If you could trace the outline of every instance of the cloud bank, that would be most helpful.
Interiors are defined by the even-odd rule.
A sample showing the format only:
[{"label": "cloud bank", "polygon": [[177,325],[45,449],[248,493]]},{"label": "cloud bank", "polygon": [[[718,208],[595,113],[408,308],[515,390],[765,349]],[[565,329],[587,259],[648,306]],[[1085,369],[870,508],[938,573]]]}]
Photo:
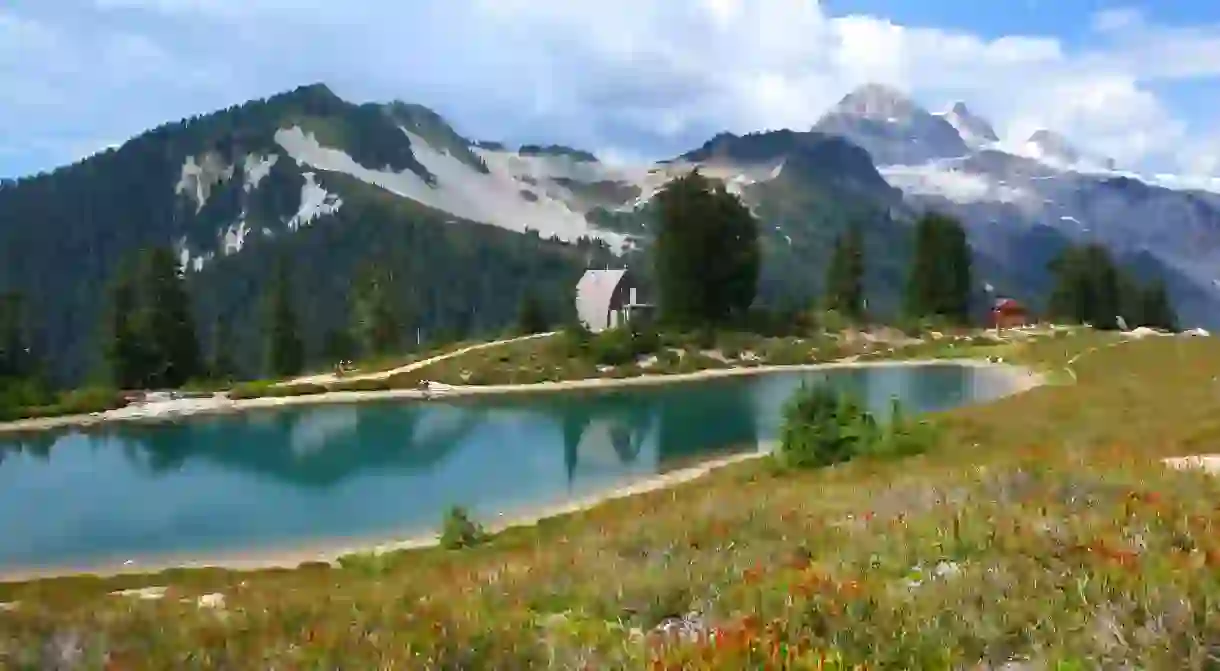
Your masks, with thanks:
[{"label": "cloud bank", "polygon": [[579,0],[242,0],[62,0],[79,11],[48,12],[44,0],[19,0],[0,9],[0,75],[8,85],[8,101],[0,107],[0,123],[13,131],[0,144],[0,174],[26,172],[70,161],[159,123],[320,80],[354,101],[402,99],[433,106],[473,138],[563,142],[629,160],[674,155],[718,132],[807,127],[851,88],[872,81],[898,86],[934,110],[960,98],[993,122],[1003,138],[1016,143],[1040,127],[1059,131],[1088,151],[1112,157],[1126,167],[1163,171],[1215,172],[1220,166],[1220,130],[1170,108],[1159,91],[1164,87],[1206,83],[1220,77],[1220,26],[1164,26],[1133,10],[1111,10],[1094,15],[1084,47],[1070,47],[1053,36],[1013,35],[992,39],[954,30],[897,25],[880,16],[832,16],[811,0],[620,0],[614,3]]}]

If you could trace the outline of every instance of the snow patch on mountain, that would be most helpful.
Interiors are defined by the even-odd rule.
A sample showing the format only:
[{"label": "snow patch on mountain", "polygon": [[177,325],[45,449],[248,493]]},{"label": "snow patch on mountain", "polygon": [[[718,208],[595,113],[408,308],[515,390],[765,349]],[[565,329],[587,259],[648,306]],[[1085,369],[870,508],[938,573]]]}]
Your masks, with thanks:
[{"label": "snow patch on mountain", "polygon": [[240,252],[244,246],[245,240],[251,229],[249,227],[246,221],[244,211],[239,221],[231,225],[220,234],[220,243],[222,254],[227,255]]},{"label": "snow patch on mountain", "polygon": [[943,197],[956,203],[996,202],[1018,204],[1031,204],[1039,199],[1036,193],[995,179],[985,174],[964,171],[951,165],[935,162],[922,165],[907,166],[901,165],[879,167],[879,171],[889,184],[911,194]]},{"label": "snow patch on mountain", "polygon": [[270,175],[271,170],[279,158],[279,154],[263,155],[248,154],[244,159],[243,168],[245,179],[243,187],[245,192],[249,193],[256,189],[263,179]]},{"label": "snow patch on mountain", "polygon": [[299,211],[287,222],[289,230],[295,231],[302,227],[310,225],[317,218],[335,213],[339,210],[343,203],[341,198],[326,191],[316,180],[316,174],[312,172],[303,172],[304,182],[302,186]]},{"label": "snow patch on mountain", "polygon": [[544,195],[531,202],[521,197],[522,182],[505,172],[492,170],[489,175],[478,172],[446,151],[436,149],[423,138],[403,128],[411,144],[416,158],[436,179],[435,186],[428,184],[412,171],[397,172],[364,168],[343,151],[321,145],[313,134],[296,126],[276,131],[275,140],[294,161],[320,170],[341,173],[455,216],[520,232],[531,230],[544,237],[554,237],[571,242],[583,237],[602,239],[619,250],[627,243],[624,235],[594,229],[580,213],[572,210],[567,203]]},{"label": "snow patch on mountain", "polygon": [[196,213],[202,210],[212,190],[216,185],[232,178],[234,170],[232,165],[227,165],[220,155],[214,152],[207,152],[198,157],[188,156],[182,167],[179,179],[175,186],[175,194],[185,194],[196,202]]}]

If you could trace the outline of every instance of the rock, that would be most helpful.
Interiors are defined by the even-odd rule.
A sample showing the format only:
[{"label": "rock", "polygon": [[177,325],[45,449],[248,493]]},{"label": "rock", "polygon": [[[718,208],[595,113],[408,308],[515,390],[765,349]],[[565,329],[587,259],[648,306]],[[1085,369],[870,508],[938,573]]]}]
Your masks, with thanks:
[{"label": "rock", "polygon": [[143,600],[158,600],[164,597],[167,588],[163,586],[155,586],[136,589],[121,590],[109,593],[113,596],[118,596],[136,598]]},{"label": "rock", "polygon": [[225,598],[223,593],[210,593],[199,597],[197,601],[198,608],[208,608],[219,609],[224,607],[225,603]]},{"label": "rock", "polygon": [[709,628],[703,616],[695,611],[681,617],[667,617],[652,629],[652,634],[664,637],[677,639],[686,642],[693,642],[708,634]]}]

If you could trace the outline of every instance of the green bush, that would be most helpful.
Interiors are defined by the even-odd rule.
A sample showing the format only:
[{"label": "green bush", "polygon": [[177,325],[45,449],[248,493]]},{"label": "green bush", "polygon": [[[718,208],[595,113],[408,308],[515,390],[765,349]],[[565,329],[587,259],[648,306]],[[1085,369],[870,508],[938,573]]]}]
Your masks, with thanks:
[{"label": "green bush", "polygon": [[562,332],[561,339],[564,350],[569,357],[579,357],[584,355],[587,351],[593,336],[589,330],[578,319],[566,325]]},{"label": "green bush", "polygon": [[841,394],[824,385],[803,385],[784,406],[779,456],[784,465],[794,468],[814,468],[845,462],[866,451],[869,444],[876,440],[878,431],[875,419],[850,396]]},{"label": "green bush", "polygon": [[475,546],[486,542],[488,536],[481,526],[469,518],[467,511],[463,507],[453,506],[446,512],[443,522],[440,542],[442,547],[449,549],[461,549]]},{"label": "green bush", "polygon": [[922,454],[933,448],[941,440],[941,433],[936,425],[928,421],[909,418],[904,412],[899,401],[896,397],[891,400],[890,416],[887,423],[881,426],[879,434],[874,442],[868,446],[865,452],[868,456],[884,458],[900,458]]},{"label": "green bush", "polygon": [[883,424],[849,395],[837,393],[826,385],[808,386],[803,385],[784,406],[780,448],[776,457],[784,466],[794,468],[817,468],[847,461],[859,456],[882,458],[900,458],[921,454],[934,447],[941,437],[937,428],[929,422],[909,419],[905,415],[898,400],[893,398],[889,421]]},{"label": "green bush", "polygon": [[604,331],[592,337],[588,344],[588,355],[591,360],[600,365],[617,366],[634,362],[639,356],[656,352],[661,346],[661,338],[657,331],[647,327],[634,331],[629,328],[620,327]]},{"label": "green bush", "polygon": [[850,319],[834,309],[819,312],[815,315],[814,320],[822,330],[828,333],[839,333],[849,328],[853,325]]},{"label": "green bush", "polygon": [[[89,387],[62,393],[51,403],[44,402],[33,405],[0,407],[0,421],[10,421],[22,419],[31,419],[103,412],[123,407],[127,403],[119,391],[103,387]],[[45,399],[45,396],[36,396],[35,399]]]}]

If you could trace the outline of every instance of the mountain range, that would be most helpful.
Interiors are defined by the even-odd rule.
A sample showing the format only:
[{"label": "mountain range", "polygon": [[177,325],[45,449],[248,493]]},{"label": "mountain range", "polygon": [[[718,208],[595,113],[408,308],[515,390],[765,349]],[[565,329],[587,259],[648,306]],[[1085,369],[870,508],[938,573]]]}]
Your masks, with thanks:
[{"label": "mountain range", "polygon": [[646,265],[653,196],[670,178],[696,167],[740,196],[762,222],[763,265],[759,301],[769,305],[806,305],[818,294],[831,240],[852,220],[863,223],[870,262],[866,283],[873,311],[895,312],[910,248],[910,221],[927,208],[954,214],[965,222],[976,259],[980,300],[991,290],[1040,304],[1049,287],[1046,265],[1070,242],[1100,240],[1142,277],[1163,277],[1187,325],[1220,323],[1215,267],[1220,255],[1220,193],[1178,188],[1116,169],[1112,160],[1086,155],[1052,130],[1039,131],[1015,148],[1003,144],[990,123],[959,102],[943,113],[931,113],[897,90],[871,83],[849,93],[810,129],[719,135],[680,156],[646,165],[610,165],[581,149],[541,143],[515,147],[467,138],[429,108],[400,102],[353,104],[318,84],[158,127],[114,148],[48,173],[0,183],[0,290],[17,289],[29,298],[34,339],[60,381],[79,382],[98,368],[97,325],[105,303],[105,286],[124,256],[145,245],[173,245],[188,273],[203,339],[227,332],[226,342],[205,342],[206,348],[229,347],[245,374],[258,372],[261,294],[278,263],[290,268],[307,348],[317,362],[326,359],[326,343],[345,326],[348,287],[361,264],[373,259],[394,268],[401,310],[411,326],[427,333],[489,331],[508,324],[525,294],[539,295],[556,318],[569,316],[571,290],[584,267],[614,264]]}]

